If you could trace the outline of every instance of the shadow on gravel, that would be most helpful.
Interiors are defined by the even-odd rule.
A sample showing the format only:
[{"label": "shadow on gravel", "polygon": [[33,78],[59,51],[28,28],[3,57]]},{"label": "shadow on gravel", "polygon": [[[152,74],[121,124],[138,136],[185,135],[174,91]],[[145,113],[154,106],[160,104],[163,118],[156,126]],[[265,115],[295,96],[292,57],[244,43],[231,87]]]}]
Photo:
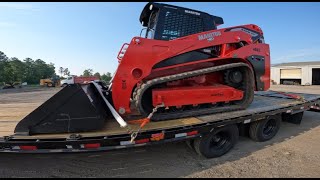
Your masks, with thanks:
[{"label": "shadow on gravel", "polygon": [[0,154],[0,177],[183,177],[227,162],[231,162],[248,156],[253,153],[262,149],[271,147],[275,144],[283,142],[289,139],[304,133],[320,125],[320,114],[315,112],[305,112],[301,125],[296,125],[283,122],[278,134],[271,140],[266,142],[260,143],[251,141],[248,137],[241,137],[237,145],[230,152],[219,158],[211,159],[207,159],[200,157],[183,142],[174,143],[127,149],[104,152],[88,153],[62,154]]}]

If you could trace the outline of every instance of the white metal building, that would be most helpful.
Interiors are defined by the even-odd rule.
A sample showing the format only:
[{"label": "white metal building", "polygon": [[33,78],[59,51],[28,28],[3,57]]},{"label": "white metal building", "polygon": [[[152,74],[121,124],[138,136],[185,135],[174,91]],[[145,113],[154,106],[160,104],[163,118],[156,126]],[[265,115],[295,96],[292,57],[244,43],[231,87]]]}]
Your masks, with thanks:
[{"label": "white metal building", "polygon": [[285,63],[274,65],[271,66],[271,79],[272,83],[277,84],[290,84],[311,85],[320,85],[320,61],[315,61],[311,62],[295,62]]}]

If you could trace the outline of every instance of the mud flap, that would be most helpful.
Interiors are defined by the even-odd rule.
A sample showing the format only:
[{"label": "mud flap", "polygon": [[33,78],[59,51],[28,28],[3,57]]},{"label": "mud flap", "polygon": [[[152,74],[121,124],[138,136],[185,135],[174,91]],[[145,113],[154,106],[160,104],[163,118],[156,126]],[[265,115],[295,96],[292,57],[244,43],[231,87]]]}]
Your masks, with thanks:
[{"label": "mud flap", "polygon": [[65,87],[28,115],[18,123],[14,131],[16,135],[33,135],[37,134],[60,133],[68,133],[85,132],[102,129],[105,121],[110,113],[101,96],[93,84],[81,84],[69,85]]}]

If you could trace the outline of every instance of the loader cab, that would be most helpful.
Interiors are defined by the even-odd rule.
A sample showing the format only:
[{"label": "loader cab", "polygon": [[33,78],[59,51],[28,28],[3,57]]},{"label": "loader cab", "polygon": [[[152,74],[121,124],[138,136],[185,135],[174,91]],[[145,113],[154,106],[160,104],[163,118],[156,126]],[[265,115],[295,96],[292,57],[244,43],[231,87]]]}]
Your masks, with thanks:
[{"label": "loader cab", "polygon": [[204,12],[194,10],[171,5],[164,4],[160,3],[148,3],[144,8],[140,16],[140,21],[145,30],[145,38],[160,40],[170,40],[189,35],[194,34],[201,32],[217,29],[217,26],[223,24],[223,19],[220,17],[211,15]]}]

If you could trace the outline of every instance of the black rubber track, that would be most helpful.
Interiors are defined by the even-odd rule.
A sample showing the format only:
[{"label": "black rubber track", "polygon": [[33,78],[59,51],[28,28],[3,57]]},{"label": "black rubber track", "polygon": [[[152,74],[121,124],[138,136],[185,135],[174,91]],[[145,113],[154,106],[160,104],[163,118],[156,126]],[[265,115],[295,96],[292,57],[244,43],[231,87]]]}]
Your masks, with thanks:
[{"label": "black rubber track", "polygon": [[144,93],[150,88],[163,83],[178,80],[197,76],[214,72],[221,71],[234,68],[241,68],[245,69],[244,74],[245,83],[244,84],[245,89],[243,89],[244,93],[244,98],[233,105],[229,105],[224,107],[213,107],[198,109],[194,109],[186,110],[179,112],[158,112],[153,115],[151,119],[152,121],[156,121],[172,119],[181,118],[204,115],[222,112],[226,112],[246,109],[250,105],[253,100],[254,96],[254,78],[253,73],[251,69],[247,64],[243,63],[231,63],[233,64],[222,65],[183,73],[162,77],[151,80],[144,83],[140,86],[135,89],[133,96],[133,100],[135,101],[135,105],[141,115],[147,117],[151,111],[146,109],[143,105],[143,101]]}]

